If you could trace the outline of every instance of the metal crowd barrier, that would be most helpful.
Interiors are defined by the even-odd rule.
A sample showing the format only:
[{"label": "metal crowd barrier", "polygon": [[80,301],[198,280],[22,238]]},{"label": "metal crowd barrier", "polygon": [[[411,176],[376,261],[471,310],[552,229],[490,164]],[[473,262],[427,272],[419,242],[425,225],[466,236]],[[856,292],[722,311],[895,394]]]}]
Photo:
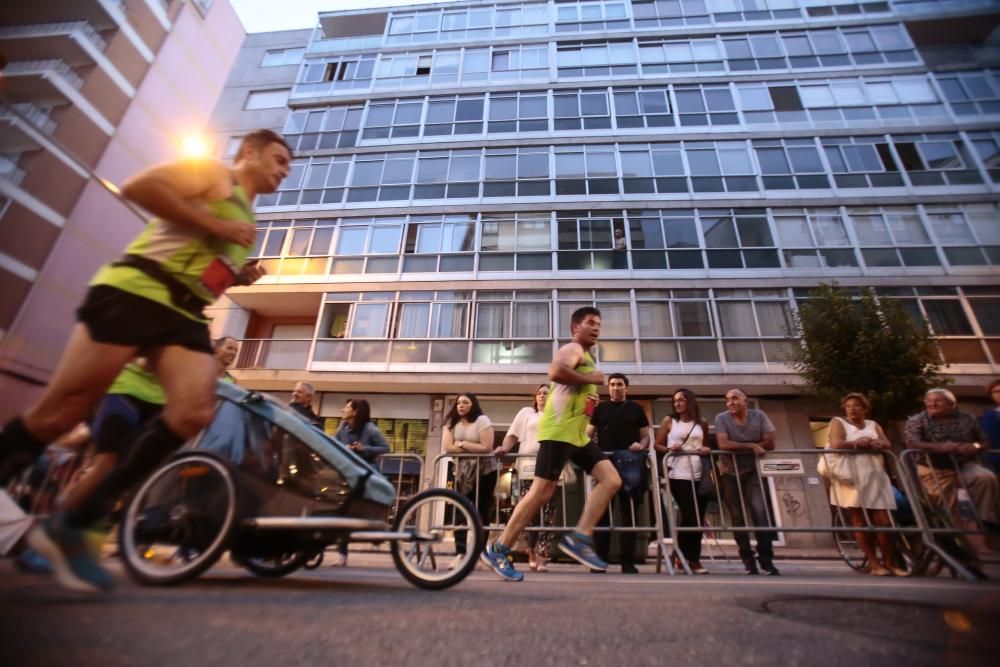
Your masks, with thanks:
[{"label": "metal crowd barrier", "polygon": [[[617,501],[613,498],[607,509],[608,525],[595,527],[595,532],[621,533],[625,532],[646,533],[655,536],[661,533],[659,510],[655,508],[651,514],[655,519],[654,524],[642,525],[638,522],[637,502],[630,497],[626,521],[623,525],[615,525],[613,508]],[[481,486],[480,468],[482,459],[498,459],[494,454],[443,454],[437,455],[433,462],[433,484],[438,487],[446,487],[448,483],[448,468],[444,463],[450,461],[476,460],[475,488],[469,494],[474,499],[480,498]],[[539,516],[525,527],[524,532],[544,532],[563,533],[573,531],[576,522],[570,520],[567,514],[567,484],[560,484],[556,489],[560,495],[561,521],[554,524],[543,524],[542,508],[539,512]],[[494,488],[491,492],[494,497],[489,521],[484,521],[484,528],[488,534],[502,531],[506,526]],[[657,504],[655,473],[655,463],[650,455],[647,464],[651,469],[648,486],[644,493],[648,495],[654,508]],[[574,466],[577,486],[582,484],[584,504],[590,495],[592,484],[590,476]],[[497,464],[524,459],[534,459],[536,454],[507,454],[499,459]],[[511,481],[512,494],[511,507],[515,506],[513,487],[517,483],[516,470],[514,465]],[[673,569],[668,561],[666,567]]]},{"label": "metal crowd barrier", "polygon": [[[680,526],[668,474],[661,481],[655,453],[651,446],[648,456],[652,525],[639,525],[635,500],[630,500],[630,519],[623,525],[614,525],[614,498],[609,506],[609,526],[597,526],[596,531],[652,533],[657,543],[656,571],[661,572],[661,565],[670,576],[676,573],[668,548],[672,549],[685,573],[692,574],[690,566],[678,545],[679,534],[690,532],[713,533],[718,548],[718,533],[770,533],[774,542],[784,533],[824,533],[833,536],[858,533],[904,536],[921,544],[919,558],[911,564],[913,575],[926,574],[933,558],[938,558],[959,576],[973,581],[978,578],[961,556],[941,542],[940,537],[987,533],[977,511],[974,518],[975,528],[941,524],[940,516],[929,517],[928,510],[936,506],[914,471],[924,452],[906,449],[900,457],[890,450],[864,450],[780,449],[768,451],[763,457],[715,450],[709,454],[702,473],[714,475],[713,495],[702,505],[695,503],[697,525]],[[868,482],[884,484],[883,493],[893,494],[893,488],[897,488],[912,510],[913,525],[901,525],[889,509],[889,525],[878,525],[872,517],[873,510],[862,507],[863,526],[852,525],[844,508],[839,505],[837,484],[826,484],[825,492],[830,507],[830,522],[819,525],[782,526],[771,507],[767,479],[771,475],[761,472],[761,462],[779,466],[782,457],[799,459],[802,463],[801,476],[819,476],[817,465],[820,457],[827,457],[828,467],[846,465],[853,480],[877,474],[881,479]],[[477,465],[473,498],[479,498],[482,477],[479,473],[480,460],[494,458],[494,454],[441,454],[434,459],[433,485],[443,487],[449,483],[446,461],[475,460]],[[531,523],[524,531],[566,532],[574,528],[567,515],[567,488],[561,484],[561,520],[553,525],[541,525],[541,517]],[[754,468],[725,482],[719,464],[721,459],[735,457],[753,457]],[[499,503],[494,497],[491,514],[484,527],[487,532],[500,532],[505,526]],[[703,510],[712,502],[717,503],[721,520],[717,525],[706,525]],[[743,521],[734,521],[723,491],[723,483],[736,487],[730,503],[738,508]],[[752,508],[748,506],[748,493],[760,492],[759,513],[764,522],[755,523]],[[955,485],[968,493],[968,485],[960,473],[960,463],[953,458]],[[699,455],[692,452],[667,453],[663,458],[665,473],[678,457]],[[868,470],[860,457],[881,456],[885,465]],[[578,478],[583,480],[584,501],[589,497],[591,481],[578,470]],[[534,455],[504,455],[505,462]],[[957,505],[947,513],[958,520]],[[698,482],[690,480],[696,495]],[[831,463],[835,457],[843,457],[839,463]],[[496,488],[489,491],[495,497]]]},{"label": "metal crowd barrier", "polygon": [[[388,520],[390,524],[397,514],[400,507],[410,496],[419,492],[424,480],[424,457],[414,453],[390,453],[381,455],[376,458],[376,468],[393,483],[395,490],[395,499],[388,515]],[[404,493],[404,481],[405,477],[416,477],[416,487],[410,492]],[[416,471],[412,470],[415,465]],[[408,461],[412,465],[407,465]]]},{"label": "metal crowd barrier", "polygon": [[[709,456],[709,470],[716,480],[712,500],[719,504],[722,524],[711,529],[734,533],[771,533],[775,537],[781,533],[879,533],[920,537],[926,556],[913,565],[915,576],[926,572],[930,556],[936,556],[962,577],[971,580],[978,579],[966,564],[935,540],[935,534],[968,533],[960,528],[933,528],[928,518],[921,486],[915,481],[911,471],[891,450],[804,450],[787,450],[772,450],[755,460],[755,471],[729,476],[734,479],[738,497],[729,502],[739,505],[743,521],[735,525],[722,491],[722,481],[726,476],[719,472],[720,459],[742,456],[731,452],[713,450]],[[845,457],[839,460],[848,466],[850,479],[861,480],[860,457],[878,455],[890,464],[882,470],[871,469],[863,474],[870,476],[877,473],[881,478],[878,482],[870,478],[869,483],[887,484],[884,490],[891,493],[889,472],[894,472],[899,484],[899,490],[909,503],[914,519],[914,526],[899,526],[889,510],[890,526],[876,525],[871,516],[872,510],[861,507],[864,525],[855,526],[845,519],[844,508],[839,504],[837,485],[831,482],[828,495],[832,494],[830,525],[798,526],[781,526],[772,515],[764,475],[760,470],[761,463],[781,456],[812,459],[804,474],[819,474],[816,469],[820,457],[827,457],[828,468],[836,466],[833,457]],[[665,505],[670,513],[669,533],[676,549],[678,534],[685,532],[704,532],[703,517],[698,510],[698,526],[679,526],[674,509],[673,496],[668,483],[661,485]],[[755,525],[747,508],[747,491],[759,490],[763,500],[764,523]],[[664,464],[668,467],[671,458],[681,456],[698,456],[694,452],[667,453]],[[676,552],[686,572],[691,571],[682,552],[677,548]],[[916,454],[908,449],[903,455],[904,460]],[[747,489],[744,484],[757,484],[758,489]],[[835,516],[839,525],[833,525]],[[666,543],[661,534],[661,543]]]},{"label": "metal crowd barrier", "polygon": [[[903,471],[913,479],[912,483],[925,502],[920,507],[927,520],[927,533],[931,536],[947,536],[967,538],[971,535],[986,536],[989,532],[979,511],[976,495],[969,485],[969,479],[977,474],[996,475],[976,461],[960,461],[955,454],[938,454],[917,449],[908,449],[901,452],[900,463]],[[942,468],[940,458],[936,464],[933,457],[947,458],[947,464]],[[975,550],[974,546],[966,544],[963,548]],[[977,466],[982,472],[976,471]]]}]

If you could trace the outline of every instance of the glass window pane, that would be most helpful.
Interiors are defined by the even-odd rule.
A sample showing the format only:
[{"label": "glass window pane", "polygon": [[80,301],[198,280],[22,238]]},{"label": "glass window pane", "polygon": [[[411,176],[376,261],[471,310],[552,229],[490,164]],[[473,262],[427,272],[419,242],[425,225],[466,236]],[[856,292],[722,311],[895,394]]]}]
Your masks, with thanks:
[{"label": "glass window pane", "polygon": [[336,249],[336,255],[358,255],[364,253],[364,246],[368,231],[368,227],[343,227],[340,231]]},{"label": "glass window pane", "polygon": [[779,302],[755,302],[761,335],[767,336],[784,337],[794,330],[790,309],[787,303]]},{"label": "glass window pane", "polygon": [[355,305],[354,319],[351,328],[351,337],[385,337],[385,327],[390,305],[385,303]]},{"label": "glass window pane", "polygon": [[755,326],[752,307],[750,302],[729,302],[721,301],[717,304],[719,315],[719,321],[723,337],[753,337],[758,334]]},{"label": "glass window pane", "polygon": [[971,326],[958,300],[922,300],[930,324],[935,335],[942,336],[954,335],[963,336],[973,334]]},{"label": "glass window pane", "polygon": [[691,302],[682,301],[674,303],[675,321],[679,335],[683,337],[691,337],[712,336],[712,331],[707,304],[703,302]]},{"label": "glass window pane", "polygon": [[424,303],[404,303],[399,305],[396,327],[396,338],[422,338],[427,336],[430,308],[430,304]]},{"label": "glass window pane", "polygon": [[370,253],[398,253],[401,238],[402,226],[375,226],[372,230],[372,234],[370,244]]}]

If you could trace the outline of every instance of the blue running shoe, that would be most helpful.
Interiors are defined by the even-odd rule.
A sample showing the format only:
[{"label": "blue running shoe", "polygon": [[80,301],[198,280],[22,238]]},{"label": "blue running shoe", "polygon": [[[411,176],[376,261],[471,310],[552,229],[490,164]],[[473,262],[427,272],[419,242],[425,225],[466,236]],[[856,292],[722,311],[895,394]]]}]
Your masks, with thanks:
[{"label": "blue running shoe", "polygon": [[607,570],[608,564],[595,554],[593,543],[593,539],[589,536],[574,531],[574,532],[565,536],[558,545],[563,553],[581,564],[594,570],[602,572]]},{"label": "blue running shoe", "polygon": [[510,558],[510,549],[495,542],[488,545],[480,555],[481,560],[489,566],[498,576],[507,581],[522,581],[524,577],[522,573],[515,569]]},{"label": "blue running shoe", "polygon": [[113,580],[109,573],[102,568],[88,548],[85,531],[66,526],[64,514],[55,514],[36,526],[28,533],[27,540],[29,545],[49,562],[54,571],[56,579],[62,586],[72,590],[90,593],[107,592],[113,588]]},{"label": "blue running shoe", "polygon": [[15,562],[17,568],[23,572],[37,574],[52,574],[52,569],[48,561],[38,553],[32,549],[28,549],[20,553]]}]

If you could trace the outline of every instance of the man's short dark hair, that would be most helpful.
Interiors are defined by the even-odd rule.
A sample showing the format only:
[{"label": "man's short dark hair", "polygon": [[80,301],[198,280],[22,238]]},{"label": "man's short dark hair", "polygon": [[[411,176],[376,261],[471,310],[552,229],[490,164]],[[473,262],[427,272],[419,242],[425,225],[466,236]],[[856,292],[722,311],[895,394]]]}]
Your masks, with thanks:
[{"label": "man's short dark hair", "polygon": [[236,160],[241,159],[246,146],[251,146],[257,150],[261,150],[272,143],[277,143],[282,145],[288,150],[290,157],[294,157],[293,151],[282,135],[268,129],[259,129],[244,135],[239,146],[236,156]]},{"label": "man's short dark hair", "polygon": [[610,384],[611,380],[618,379],[622,380],[627,388],[630,383],[628,377],[622,373],[617,372],[611,374],[607,376],[607,384]]},{"label": "man's short dark hair", "polygon": [[573,327],[574,326],[580,324],[587,316],[592,315],[599,317],[602,317],[600,312],[596,307],[586,306],[578,309],[571,314],[571,332]]}]

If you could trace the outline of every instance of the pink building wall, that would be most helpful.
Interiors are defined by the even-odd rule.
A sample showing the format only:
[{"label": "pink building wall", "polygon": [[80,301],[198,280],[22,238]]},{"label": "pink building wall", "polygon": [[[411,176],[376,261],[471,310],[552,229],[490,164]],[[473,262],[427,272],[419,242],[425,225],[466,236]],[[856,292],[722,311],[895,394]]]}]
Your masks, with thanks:
[{"label": "pink building wall", "polygon": [[[204,19],[192,3],[183,3],[169,33],[95,169],[98,175],[116,184],[151,164],[178,158],[180,138],[189,133],[204,131],[246,33],[228,1],[217,0]],[[98,267],[119,255],[129,241],[137,235],[145,223],[97,183],[89,182],[78,200],[18,316],[0,347],[10,369],[31,378],[45,377],[53,371],[75,322],[75,311],[85,292],[87,284]],[[23,411],[42,392],[42,387],[9,375],[0,375],[0,420]]]}]

